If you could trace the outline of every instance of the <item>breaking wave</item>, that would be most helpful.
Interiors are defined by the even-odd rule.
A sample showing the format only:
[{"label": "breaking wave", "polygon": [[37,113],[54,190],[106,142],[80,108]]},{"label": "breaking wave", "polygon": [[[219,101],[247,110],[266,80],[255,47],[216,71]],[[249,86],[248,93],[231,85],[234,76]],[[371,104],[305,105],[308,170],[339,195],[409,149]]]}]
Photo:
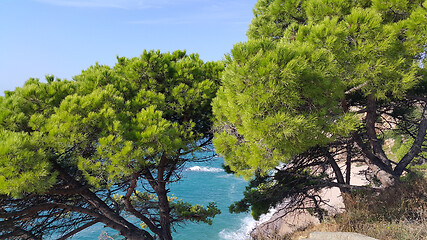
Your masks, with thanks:
[{"label": "breaking wave", "polygon": [[261,215],[259,220],[258,221],[254,220],[252,216],[250,215],[243,218],[239,229],[235,230],[229,229],[223,229],[219,234],[220,239],[223,240],[249,240],[251,239],[250,234],[255,227],[269,220],[276,211],[273,207],[270,211],[266,214]]},{"label": "breaking wave", "polygon": [[194,167],[190,167],[184,170],[186,171],[203,172],[223,172],[224,170],[220,168],[211,167],[201,166],[192,166]]}]

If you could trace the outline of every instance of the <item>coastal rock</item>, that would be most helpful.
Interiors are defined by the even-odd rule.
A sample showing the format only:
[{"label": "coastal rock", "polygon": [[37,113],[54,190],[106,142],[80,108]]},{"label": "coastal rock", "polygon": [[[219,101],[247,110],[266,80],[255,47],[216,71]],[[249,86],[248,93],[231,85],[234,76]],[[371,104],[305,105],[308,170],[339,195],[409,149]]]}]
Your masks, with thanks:
[{"label": "coastal rock", "polygon": [[286,217],[282,217],[284,210],[279,210],[267,221],[257,226],[251,233],[251,237],[253,240],[270,239],[268,240],[278,239],[282,236],[313,224],[319,223],[318,219],[310,214],[306,211],[300,210],[287,214]]},{"label": "coastal rock", "polygon": [[[274,209],[274,213],[271,218],[257,225],[250,235],[253,240],[269,240],[282,239],[284,235],[303,229],[311,225],[320,224],[319,219],[311,214],[306,210],[297,210],[287,214],[284,214],[289,210],[285,208],[286,204],[286,198],[283,203],[279,205]],[[331,188],[326,188],[320,191],[319,194],[325,201],[327,203],[320,206],[327,211],[330,216],[343,212],[345,209],[344,203],[339,188],[335,187]],[[352,169],[351,184],[360,186],[369,184],[364,173],[367,169],[366,164],[361,166],[353,166]]]},{"label": "coastal rock", "polygon": [[[304,209],[300,209],[287,213],[288,209],[285,208],[286,202],[276,207],[276,211],[270,219],[260,224],[252,231],[251,236],[254,240],[269,239],[281,239],[282,236],[307,227],[311,225],[320,223],[318,218],[314,216]],[[327,204],[323,204],[320,206],[332,215],[343,212],[344,210],[344,205],[338,188],[334,187],[335,188],[323,189],[319,194],[324,200],[325,198]],[[311,206],[305,205],[309,208]]]}]

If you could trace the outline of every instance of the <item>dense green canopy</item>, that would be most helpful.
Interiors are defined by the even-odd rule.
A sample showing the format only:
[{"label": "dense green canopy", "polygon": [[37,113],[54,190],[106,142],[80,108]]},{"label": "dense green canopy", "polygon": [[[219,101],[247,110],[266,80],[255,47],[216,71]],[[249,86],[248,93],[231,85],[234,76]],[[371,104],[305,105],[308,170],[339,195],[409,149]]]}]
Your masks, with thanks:
[{"label": "dense green canopy", "polygon": [[[392,1],[378,0],[259,0],[254,9],[254,17],[248,31],[248,41],[234,46],[227,60],[221,87],[213,104],[216,121],[216,134],[214,142],[218,152],[223,155],[230,170],[247,177],[273,175],[270,179],[259,181],[248,189],[243,206],[264,204],[262,211],[267,211],[266,203],[273,205],[282,200],[288,190],[279,179],[276,167],[287,162],[288,170],[282,170],[290,174],[307,174],[313,171],[313,167],[328,164],[334,169],[335,177],[343,186],[346,182],[336,161],[342,161],[343,148],[349,155],[349,164],[358,157],[363,157],[384,186],[391,186],[412,160],[417,158],[425,141],[427,122],[425,113],[426,95],[426,70],[420,66],[427,61],[423,56],[427,41],[427,0],[396,0]],[[394,160],[387,156],[382,145],[386,131],[393,131],[397,134],[405,134],[413,143],[396,166],[392,167]],[[278,184],[283,184],[281,194]]]},{"label": "dense green canopy", "polygon": [[[46,84],[35,79],[28,80],[24,87],[5,93],[5,97],[0,97],[0,193],[3,199],[0,208],[8,213],[0,213],[0,218],[11,223],[0,226],[0,232],[25,238],[41,238],[51,230],[65,230],[76,229],[88,223],[100,222],[117,230],[129,239],[149,239],[149,234],[122,217],[128,215],[133,215],[161,239],[170,239],[171,224],[188,220],[209,222],[219,212],[212,203],[206,208],[191,205],[168,196],[167,184],[178,179],[181,168],[185,162],[200,159],[195,153],[212,138],[211,127],[212,123],[211,102],[217,91],[222,64],[213,62],[204,63],[196,54],[188,55],[184,52],[165,53],[146,51],[140,57],[131,59],[120,57],[114,67],[95,64],[75,77],[72,82],[48,77]],[[49,207],[34,210],[33,202],[36,198],[38,206],[48,203]],[[62,220],[43,224],[41,220],[58,218]],[[43,211],[55,212],[46,216]],[[31,220],[23,217],[30,213]],[[63,226],[61,221],[69,222]]]},{"label": "dense green canopy", "polygon": [[295,42],[288,44],[277,44],[268,40],[253,40],[246,43],[236,45],[232,51],[233,59],[229,59],[229,63],[223,76],[223,85],[214,103],[214,108],[218,121],[217,127],[219,132],[215,140],[216,147],[225,157],[232,170],[247,176],[253,175],[255,170],[269,170],[296,154],[303,152],[309,148],[318,144],[325,144],[333,140],[337,136],[345,135],[355,128],[355,121],[350,114],[343,115],[340,103],[344,96],[345,85],[338,77],[338,68],[331,53],[323,49],[316,51],[315,44]]}]

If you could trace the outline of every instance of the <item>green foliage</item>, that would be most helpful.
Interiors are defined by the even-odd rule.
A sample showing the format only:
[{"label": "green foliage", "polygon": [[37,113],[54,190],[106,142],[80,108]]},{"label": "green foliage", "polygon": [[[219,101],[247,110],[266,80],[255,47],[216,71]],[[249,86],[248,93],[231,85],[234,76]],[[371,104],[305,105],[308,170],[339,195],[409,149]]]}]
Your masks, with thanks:
[{"label": "green foliage", "polygon": [[35,134],[31,135],[21,132],[14,132],[6,130],[0,130],[0,154],[4,160],[0,166],[0,194],[7,194],[17,198],[28,192],[42,193],[51,187],[56,181],[57,174],[51,171],[51,165],[44,159],[49,158],[49,154],[41,148],[40,140],[42,139],[40,134]]},{"label": "green foliage", "polygon": [[[193,205],[178,198],[173,194],[168,199],[171,211],[171,218],[172,222],[181,222],[186,221],[201,222],[209,224],[207,225],[212,225],[213,219],[216,215],[221,213],[214,202],[208,203],[208,206],[204,207],[198,204]],[[146,192],[135,191],[135,194],[130,198],[132,205],[138,208],[155,209],[158,201],[157,195]],[[122,201],[124,197],[123,195],[115,194],[114,197],[114,201],[118,202]],[[146,224],[142,224],[143,228],[147,228]]]},{"label": "green foliage", "polygon": [[[249,41],[235,45],[227,59],[226,68],[222,77],[222,85],[213,103],[216,133],[214,143],[218,153],[223,156],[230,171],[250,179],[256,174],[267,175],[280,164],[285,164],[300,154],[309,153],[310,149],[325,147],[356,132],[365,133],[366,115],[357,114],[357,110],[366,110],[368,95],[380,105],[398,108],[408,94],[425,95],[426,70],[420,67],[421,53],[425,53],[426,33],[427,0],[400,1],[364,0],[259,0],[254,9],[254,17],[247,33]],[[254,201],[252,195],[244,196],[248,203],[235,205],[236,209],[244,209],[250,206],[257,217],[258,212],[265,212],[269,203],[277,201],[269,193],[257,191],[266,201]],[[399,116],[409,113],[402,111]]]},{"label": "green foliage", "polygon": [[[334,59],[339,62],[340,76],[351,86],[368,83],[363,89],[366,95],[373,93],[379,98],[386,98],[390,93],[394,96],[400,96],[408,89],[414,86],[418,80],[414,75],[418,70],[418,63],[412,57],[424,52],[425,35],[425,9],[421,5],[422,1],[380,1],[351,1],[347,0],[327,1],[312,0],[306,1],[277,1],[259,1],[254,11],[255,16],[249,29],[248,34],[250,40],[261,39],[270,39],[291,42],[296,40],[304,42],[312,42],[316,44],[318,49],[324,48],[334,53]],[[300,18],[305,20],[299,21]]]},{"label": "green foliage", "polygon": [[40,129],[39,125],[44,124],[45,116],[53,114],[54,107],[58,107],[60,103],[66,96],[75,92],[75,86],[73,82],[63,81],[56,79],[56,81],[51,81],[47,84],[39,82],[39,80],[31,78],[25,84],[23,88],[18,88],[14,91],[5,91],[5,97],[1,97],[0,126],[3,128],[18,132],[23,131],[29,132],[33,129]]},{"label": "green foliage", "polygon": [[259,0],[254,7],[254,17],[249,28],[248,33],[249,39],[260,39],[262,38],[279,39],[283,36],[283,30],[287,28],[292,28],[296,25],[305,23],[306,17],[305,9],[302,7],[303,1],[299,0],[293,0],[289,1],[281,0]]},{"label": "green foliage", "polygon": [[[183,52],[177,51],[170,55],[152,51],[142,53],[140,58],[126,59],[121,57],[115,68],[98,65],[93,66],[76,76],[74,82],[60,81],[53,81],[48,77],[48,83],[41,83],[37,80],[30,79],[25,86],[7,94],[2,103],[1,123],[3,128],[9,131],[35,133],[42,139],[40,149],[53,149],[57,153],[65,153],[75,146],[74,153],[79,156],[72,160],[87,177],[96,182],[90,175],[108,176],[109,180],[120,179],[141,168],[159,162],[159,154],[176,155],[178,150],[186,151],[194,148],[194,143],[206,135],[210,125],[210,100],[215,95],[218,78],[221,70],[220,64],[212,63],[205,64],[195,55],[188,56]],[[10,136],[3,135],[6,141]]]},{"label": "green foliage", "polygon": [[[0,100],[0,193],[17,198],[26,194],[43,194],[63,183],[57,177],[59,168],[65,171],[62,175],[68,175],[94,192],[116,191],[129,183],[131,176],[146,177],[148,172],[154,176],[164,176],[164,180],[158,177],[159,186],[163,186],[163,193],[167,192],[165,182],[172,181],[176,171],[186,162],[198,158],[193,153],[200,150],[200,144],[210,139],[212,122],[211,101],[216,94],[223,65],[220,61],[204,63],[196,54],[188,55],[182,51],[163,53],[152,51],[144,51],[140,57],[130,58],[120,57],[114,68],[97,64],[85,70],[72,81],[55,80],[53,76],[46,76],[46,84],[34,79],[28,80],[23,87],[6,93]],[[180,221],[193,220],[211,223],[210,218],[219,213],[213,204],[205,208],[181,203],[176,206],[180,215],[186,216]],[[147,199],[147,206],[151,206],[152,199]],[[162,193],[161,189],[156,187],[157,194]]]},{"label": "green foliage", "polygon": [[[296,42],[288,43],[275,43],[268,40],[254,40],[247,43],[236,45],[232,51],[233,59],[228,59],[227,68],[223,76],[223,86],[213,104],[214,112],[218,120],[218,133],[214,142],[218,152],[224,155],[226,162],[233,170],[247,177],[252,175],[254,170],[260,169],[266,171],[276,166],[281,162],[286,162],[291,156],[303,152],[316,145],[323,145],[334,140],[336,136],[344,136],[356,128],[356,120],[349,114],[342,114],[340,103],[344,95],[344,85],[338,77],[338,70],[332,55],[327,50],[317,50],[314,44]],[[232,127],[239,135],[232,135]],[[240,134],[245,139],[238,139]],[[234,157],[228,157],[230,153]]]},{"label": "green foliage", "polygon": [[6,194],[15,197],[19,197],[26,193],[31,192],[41,193],[51,187],[56,181],[56,174],[52,169],[48,159],[52,157],[50,152],[46,149],[45,145],[47,140],[42,132],[38,132],[46,122],[46,117],[52,114],[63,98],[69,94],[74,92],[75,88],[74,84],[70,82],[58,79],[54,80],[52,76],[45,76],[49,80],[49,84],[41,83],[36,79],[29,79],[25,84],[23,88],[17,88],[14,92],[10,91],[6,92],[4,97],[0,97],[0,157],[0,194]]},{"label": "green foliage", "polygon": [[221,213],[221,211],[217,208],[215,203],[212,202],[211,201],[205,209],[202,205],[192,205],[188,203],[181,200],[171,203],[171,206],[173,210],[173,214],[176,214],[177,219],[181,220],[188,220],[198,222],[203,222],[212,225],[212,218],[216,215]]}]

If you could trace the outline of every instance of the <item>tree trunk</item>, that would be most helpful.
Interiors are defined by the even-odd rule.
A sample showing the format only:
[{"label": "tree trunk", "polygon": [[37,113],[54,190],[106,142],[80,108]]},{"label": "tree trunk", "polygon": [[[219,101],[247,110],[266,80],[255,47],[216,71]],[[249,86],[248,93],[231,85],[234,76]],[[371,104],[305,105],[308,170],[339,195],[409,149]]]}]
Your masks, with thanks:
[{"label": "tree trunk", "polygon": [[365,155],[367,164],[374,173],[376,177],[381,183],[383,187],[389,187],[395,185],[398,179],[393,173],[391,162],[387,157],[383,150],[382,146],[378,140],[376,132],[375,125],[378,116],[377,113],[377,108],[375,96],[371,94],[367,96],[366,121],[366,127],[369,143],[369,149],[363,142],[358,134],[355,138],[356,142],[362,150]]},{"label": "tree trunk", "polygon": [[392,168],[391,163],[391,162],[387,157],[377,137],[375,126],[376,121],[378,116],[376,110],[377,112],[377,107],[375,98],[372,94],[367,97],[367,104],[366,123],[366,127],[369,140],[371,148],[373,154],[378,157],[381,161],[391,169]]},{"label": "tree trunk", "polygon": [[353,145],[353,143],[352,142],[348,142],[346,148],[346,175],[345,180],[346,184],[350,185],[351,177],[351,157],[352,159],[351,153]]},{"label": "tree trunk", "polygon": [[[346,183],[343,175],[341,169],[337,163],[334,158],[328,150],[326,150],[326,157],[328,161],[331,165],[338,183],[341,185],[345,185]],[[339,187],[339,189],[342,194],[345,193],[349,193],[349,189],[344,187]],[[319,220],[321,220],[320,218]]]},{"label": "tree trunk", "polygon": [[393,186],[399,181],[397,176],[394,175],[382,169],[376,164],[375,164],[368,160],[367,163],[369,167],[373,172],[376,178],[380,181],[382,187],[383,186],[385,188]]},{"label": "tree trunk", "polygon": [[161,240],[172,240],[171,230],[170,208],[167,193],[166,186],[166,182],[164,179],[165,163],[167,162],[167,158],[162,155],[162,159],[158,167],[157,171],[157,179],[154,179],[153,176],[149,170],[144,171],[143,174],[149,183],[152,188],[156,193],[158,200],[159,212],[160,224],[160,228],[155,233],[159,238]]},{"label": "tree trunk", "polygon": [[345,181],[342,172],[340,168],[331,154],[327,149],[325,152],[327,160],[330,164],[331,165],[338,183],[343,184],[345,184]]},{"label": "tree trunk", "polygon": [[136,228],[138,229],[134,230],[120,231],[120,235],[124,236],[127,240],[154,240],[154,238],[147,232],[141,229]]},{"label": "tree trunk", "polygon": [[365,156],[365,161],[366,163],[373,172],[376,178],[381,182],[382,186],[386,188],[394,185],[398,182],[398,178],[394,175],[392,169],[387,165],[379,158],[369,150],[362,140],[358,134],[354,134],[354,139],[357,144],[361,149],[363,153]]},{"label": "tree trunk", "polygon": [[158,191],[156,191],[159,201],[160,218],[161,232],[160,236],[159,236],[161,240],[172,240],[171,229],[170,208],[166,190],[164,182],[163,184],[159,184],[159,188]]},{"label": "tree trunk", "polygon": [[157,169],[157,184],[152,184],[152,186],[155,191],[158,198],[159,203],[160,225],[161,228],[159,236],[160,240],[172,240],[171,229],[171,222],[169,201],[168,201],[166,185],[167,180],[165,178],[165,167],[169,164],[169,160],[165,154],[163,154]]}]

